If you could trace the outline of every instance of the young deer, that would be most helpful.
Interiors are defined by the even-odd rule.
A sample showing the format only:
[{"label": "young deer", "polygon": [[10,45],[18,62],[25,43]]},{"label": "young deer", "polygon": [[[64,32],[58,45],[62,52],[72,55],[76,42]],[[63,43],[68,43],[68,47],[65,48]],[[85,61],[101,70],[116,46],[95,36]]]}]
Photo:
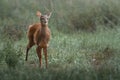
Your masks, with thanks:
[{"label": "young deer", "polygon": [[51,15],[51,13],[43,15],[38,11],[36,15],[40,18],[40,23],[36,23],[32,25],[30,25],[28,30],[27,34],[29,41],[28,46],[27,44],[26,56],[26,60],[25,58],[26,62],[28,58],[28,52],[33,45],[37,45],[36,51],[39,58],[40,66],[41,68],[42,66],[42,48],[45,56],[46,69],[48,65],[47,55],[47,51],[48,43],[50,39],[50,29],[48,27],[48,21]]}]

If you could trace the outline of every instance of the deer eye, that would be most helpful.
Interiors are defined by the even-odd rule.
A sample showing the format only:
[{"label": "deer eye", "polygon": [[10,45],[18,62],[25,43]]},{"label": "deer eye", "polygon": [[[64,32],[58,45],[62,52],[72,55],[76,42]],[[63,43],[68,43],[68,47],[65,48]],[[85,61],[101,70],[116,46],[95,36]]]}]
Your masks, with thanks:
[{"label": "deer eye", "polygon": [[46,19],[48,20],[50,18],[47,17]]}]

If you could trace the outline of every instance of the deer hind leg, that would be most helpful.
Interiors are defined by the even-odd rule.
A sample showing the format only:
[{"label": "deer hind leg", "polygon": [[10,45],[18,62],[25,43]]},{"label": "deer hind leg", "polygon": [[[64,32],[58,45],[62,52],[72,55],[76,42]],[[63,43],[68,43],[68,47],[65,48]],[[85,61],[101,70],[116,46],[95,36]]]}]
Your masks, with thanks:
[{"label": "deer hind leg", "polygon": [[28,53],[30,49],[34,44],[33,40],[32,39],[30,40],[29,38],[29,42],[27,46],[26,53],[26,57],[25,59],[27,62],[28,58]]},{"label": "deer hind leg", "polygon": [[36,50],[39,60],[40,65],[39,63],[40,67],[41,69],[42,67],[42,56],[41,51],[42,53],[42,48],[39,46],[37,46]]},{"label": "deer hind leg", "polygon": [[43,50],[45,58],[46,68],[48,67],[48,60],[47,51],[47,47],[46,47],[44,48],[43,49]]}]

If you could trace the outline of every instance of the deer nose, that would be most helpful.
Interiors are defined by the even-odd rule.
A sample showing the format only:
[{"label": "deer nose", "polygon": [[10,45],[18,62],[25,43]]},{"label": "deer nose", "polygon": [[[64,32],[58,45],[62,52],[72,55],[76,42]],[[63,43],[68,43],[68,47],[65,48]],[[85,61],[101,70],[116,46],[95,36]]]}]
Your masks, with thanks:
[{"label": "deer nose", "polygon": [[44,23],[47,23],[47,21],[44,21]]}]

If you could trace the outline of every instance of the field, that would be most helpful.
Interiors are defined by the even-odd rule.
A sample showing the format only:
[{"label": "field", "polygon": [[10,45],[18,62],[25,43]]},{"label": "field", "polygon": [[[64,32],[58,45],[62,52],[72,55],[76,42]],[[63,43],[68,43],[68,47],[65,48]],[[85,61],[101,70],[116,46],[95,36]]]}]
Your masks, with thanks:
[{"label": "field", "polygon": [[[120,7],[119,9],[120,1],[118,0],[89,0],[10,0],[1,0],[0,3],[0,60],[0,80],[119,80],[120,78],[120,22]],[[42,58],[43,64],[43,68],[39,68],[39,63],[38,58],[36,52],[36,46],[32,47],[32,48],[29,52],[28,62],[25,61],[25,56],[26,48],[28,41],[26,34],[29,25],[34,23],[39,22],[39,18],[35,16],[38,9],[44,14],[52,11],[52,15],[49,21],[49,27],[51,30],[52,35],[49,46],[48,51],[48,59],[49,64],[46,70],[45,65],[44,54]]]}]

